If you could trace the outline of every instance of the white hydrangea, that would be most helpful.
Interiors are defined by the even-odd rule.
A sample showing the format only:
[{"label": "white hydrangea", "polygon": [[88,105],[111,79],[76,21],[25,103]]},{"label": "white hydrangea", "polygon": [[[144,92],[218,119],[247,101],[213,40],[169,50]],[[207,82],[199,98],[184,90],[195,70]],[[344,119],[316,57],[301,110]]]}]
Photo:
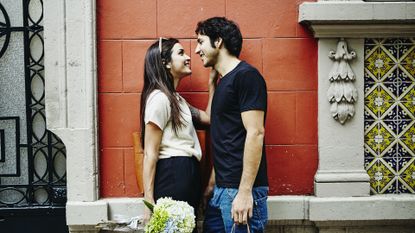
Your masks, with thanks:
[{"label": "white hydrangea", "polygon": [[154,207],[153,212],[153,216],[157,211],[158,213],[165,212],[169,213],[168,214],[167,222],[163,223],[165,227],[163,233],[191,233],[195,227],[195,220],[194,209],[188,203],[181,201],[176,201],[169,198],[160,198]]}]

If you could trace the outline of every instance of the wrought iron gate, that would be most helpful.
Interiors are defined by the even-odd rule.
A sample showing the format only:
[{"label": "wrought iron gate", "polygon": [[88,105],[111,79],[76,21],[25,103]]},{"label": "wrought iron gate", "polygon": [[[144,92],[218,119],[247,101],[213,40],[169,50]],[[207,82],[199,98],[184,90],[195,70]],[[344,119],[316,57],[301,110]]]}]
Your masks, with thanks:
[{"label": "wrought iron gate", "polygon": [[43,35],[43,0],[0,0],[0,226],[1,232],[9,233],[18,232],[67,232],[65,221],[66,183],[66,155],[65,146],[58,137],[46,129],[45,102],[45,94]]}]

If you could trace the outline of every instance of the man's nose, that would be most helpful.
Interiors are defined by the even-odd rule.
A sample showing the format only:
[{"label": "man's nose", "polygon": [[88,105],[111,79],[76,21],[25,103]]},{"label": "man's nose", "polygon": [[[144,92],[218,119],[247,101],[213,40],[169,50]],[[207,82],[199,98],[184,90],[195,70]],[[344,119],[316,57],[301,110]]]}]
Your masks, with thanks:
[{"label": "man's nose", "polygon": [[195,49],[195,53],[198,54],[200,51],[200,47],[198,43]]}]

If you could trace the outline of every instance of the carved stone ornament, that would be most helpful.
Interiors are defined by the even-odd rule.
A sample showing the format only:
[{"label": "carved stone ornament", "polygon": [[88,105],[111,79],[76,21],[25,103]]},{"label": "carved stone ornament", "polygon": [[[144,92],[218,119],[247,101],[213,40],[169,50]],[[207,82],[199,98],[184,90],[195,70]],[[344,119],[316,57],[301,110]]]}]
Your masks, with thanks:
[{"label": "carved stone ornament", "polygon": [[328,99],[331,105],[330,110],[333,118],[343,124],[349,119],[353,118],[355,111],[354,104],[357,100],[357,90],[355,86],[354,87],[355,76],[348,62],[356,57],[356,53],[353,51],[348,53],[348,49],[346,41],[343,38],[338,41],[337,47],[337,51],[330,51],[329,56],[334,62],[329,74],[329,78],[330,84],[327,94]]}]

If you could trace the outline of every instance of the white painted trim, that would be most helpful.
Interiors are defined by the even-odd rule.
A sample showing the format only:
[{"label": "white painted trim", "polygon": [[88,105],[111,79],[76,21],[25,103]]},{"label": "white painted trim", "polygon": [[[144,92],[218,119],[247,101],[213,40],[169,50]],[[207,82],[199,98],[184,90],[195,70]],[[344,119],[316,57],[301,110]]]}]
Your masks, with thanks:
[{"label": "white painted trim", "polygon": [[299,22],[309,26],[314,33],[314,37],[339,37],[360,38],[378,36],[384,37],[411,36],[415,36],[415,2],[374,2],[352,1],[320,1],[318,2],[310,2],[302,3],[299,8]]}]

